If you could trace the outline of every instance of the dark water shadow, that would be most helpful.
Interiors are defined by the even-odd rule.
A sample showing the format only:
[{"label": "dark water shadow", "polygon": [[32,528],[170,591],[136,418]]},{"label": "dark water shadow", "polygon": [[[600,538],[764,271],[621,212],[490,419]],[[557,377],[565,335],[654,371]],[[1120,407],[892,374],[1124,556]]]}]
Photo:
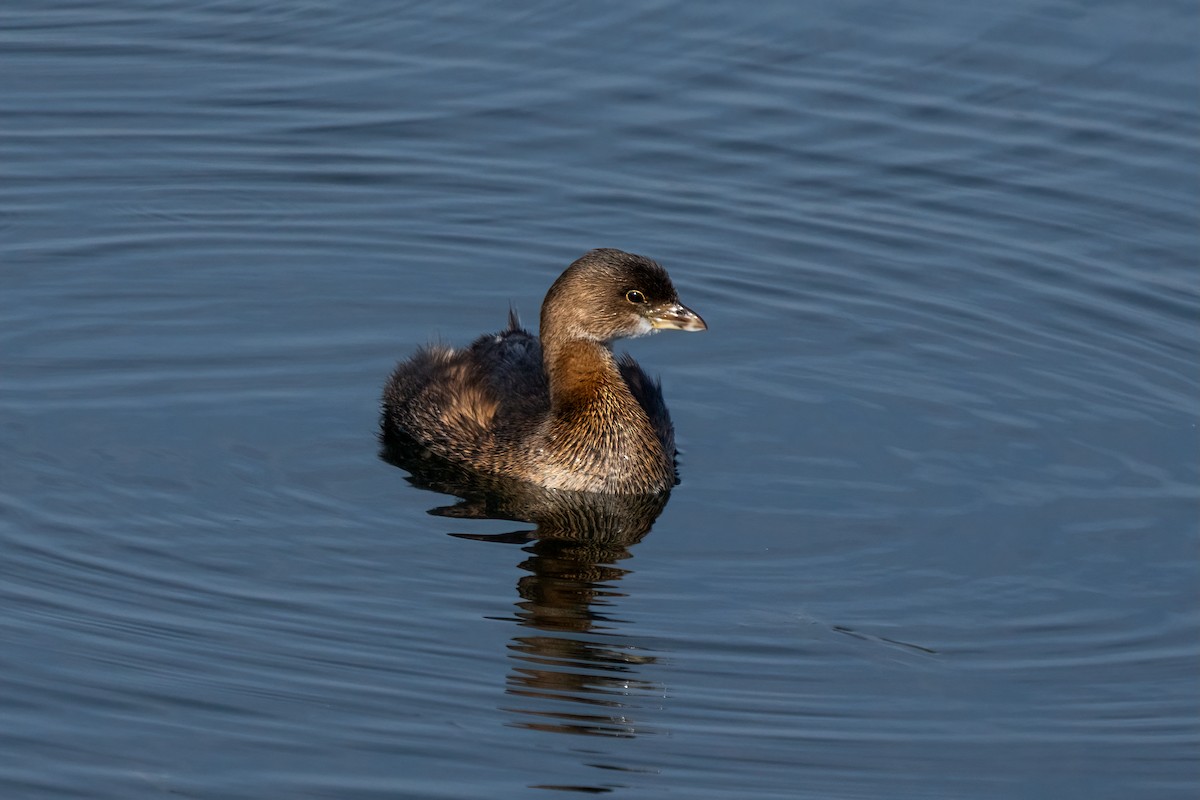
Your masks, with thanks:
[{"label": "dark water shadow", "polygon": [[511,714],[513,727],[564,734],[629,738],[652,732],[642,715],[663,695],[662,687],[642,677],[643,668],[657,661],[657,656],[624,633],[630,623],[615,616],[617,599],[625,596],[618,585],[629,570],[619,565],[631,557],[630,548],[645,537],[666,504],[670,494],[622,496],[549,490],[524,482],[466,472],[410,441],[388,437],[380,458],[409,472],[413,486],[459,497],[459,503],[430,509],[430,514],[448,518],[478,520],[510,520],[535,525],[501,534],[451,533],[459,539],[518,545],[528,554],[516,583],[518,598],[512,619],[518,626],[508,647],[512,665],[505,684],[509,703],[501,709]]}]

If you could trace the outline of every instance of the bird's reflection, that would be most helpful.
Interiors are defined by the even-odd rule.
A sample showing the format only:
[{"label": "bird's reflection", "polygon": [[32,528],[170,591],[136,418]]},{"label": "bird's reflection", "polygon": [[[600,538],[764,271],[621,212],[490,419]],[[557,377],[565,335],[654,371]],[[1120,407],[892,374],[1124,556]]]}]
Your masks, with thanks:
[{"label": "bird's reflection", "polygon": [[514,726],[558,733],[631,737],[647,732],[644,721],[636,718],[637,712],[663,693],[659,686],[640,677],[643,666],[654,663],[656,657],[619,632],[625,622],[613,616],[616,599],[625,596],[616,586],[629,571],[618,565],[630,557],[629,549],[646,535],[667,502],[668,495],[622,496],[549,490],[518,481],[466,472],[408,441],[390,437],[384,442],[383,459],[408,471],[413,486],[459,497],[458,504],[430,509],[433,515],[465,519],[502,519],[533,523],[537,528],[496,535],[453,533],[461,539],[522,544],[529,557],[519,567],[525,572],[518,580],[515,620],[521,629],[508,645],[513,663],[506,684]]}]

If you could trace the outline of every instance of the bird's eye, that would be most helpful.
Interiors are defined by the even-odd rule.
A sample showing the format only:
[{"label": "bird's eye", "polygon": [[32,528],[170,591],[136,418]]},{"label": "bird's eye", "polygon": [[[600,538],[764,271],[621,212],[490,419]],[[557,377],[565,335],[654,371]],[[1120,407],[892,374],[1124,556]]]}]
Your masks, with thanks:
[{"label": "bird's eye", "polygon": [[638,304],[643,304],[647,302],[645,295],[641,292],[637,290],[628,290],[625,295],[626,299],[631,303]]}]

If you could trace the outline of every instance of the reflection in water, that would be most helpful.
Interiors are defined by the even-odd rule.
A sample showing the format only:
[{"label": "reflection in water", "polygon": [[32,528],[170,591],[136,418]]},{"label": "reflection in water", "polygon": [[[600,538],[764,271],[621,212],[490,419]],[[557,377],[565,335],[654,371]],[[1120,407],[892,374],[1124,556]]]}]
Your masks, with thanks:
[{"label": "reflection in water", "polygon": [[529,573],[518,581],[519,602],[517,615],[520,625],[547,633],[515,637],[509,649],[517,662],[508,680],[509,695],[546,701],[549,709],[511,709],[537,718],[513,723],[523,727],[567,733],[633,736],[638,731],[627,713],[636,696],[653,693],[655,686],[637,678],[638,666],[653,662],[655,658],[620,640],[620,634],[612,633],[614,620],[602,612],[620,593],[612,587],[627,571],[612,565],[630,554],[623,545],[610,542],[600,545],[560,539],[539,539],[526,549],[532,556],[520,566]]},{"label": "reflection in water", "polygon": [[614,496],[548,490],[523,482],[465,472],[411,442],[389,438],[381,455],[385,460],[410,472],[412,485],[462,498],[457,504],[430,510],[440,516],[468,519],[503,519],[534,523],[536,529],[496,535],[454,534],[462,539],[523,544],[530,557],[519,566],[526,572],[517,582],[516,623],[528,632],[515,635],[509,647],[514,662],[506,687],[513,704],[505,709],[516,716],[513,726],[559,733],[630,737],[647,732],[643,721],[635,718],[639,698],[662,695],[661,688],[639,677],[640,668],[657,660],[645,650],[627,641],[616,629],[622,621],[610,615],[614,599],[625,595],[614,587],[628,571],[616,565],[630,556],[629,548],[645,536],[667,502],[668,495]]}]

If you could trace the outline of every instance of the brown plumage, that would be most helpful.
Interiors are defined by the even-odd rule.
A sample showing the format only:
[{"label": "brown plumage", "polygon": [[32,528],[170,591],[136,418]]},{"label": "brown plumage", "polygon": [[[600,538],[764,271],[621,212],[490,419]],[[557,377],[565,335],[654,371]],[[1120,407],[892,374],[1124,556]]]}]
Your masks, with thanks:
[{"label": "brown plumage", "polygon": [[610,343],[617,338],[644,335],[662,329],[705,330],[704,321],[680,303],[666,271],[649,259],[611,249],[592,250],[574,263],[552,284],[541,309],[541,339],[525,331],[512,313],[507,330],[478,338],[468,349],[456,350],[441,345],[425,347],[395,369],[383,395],[383,433],[412,439],[443,458],[481,472],[516,478],[554,489],[630,494],[663,492],[675,484],[673,428],[658,385],[627,355],[615,358]]}]

